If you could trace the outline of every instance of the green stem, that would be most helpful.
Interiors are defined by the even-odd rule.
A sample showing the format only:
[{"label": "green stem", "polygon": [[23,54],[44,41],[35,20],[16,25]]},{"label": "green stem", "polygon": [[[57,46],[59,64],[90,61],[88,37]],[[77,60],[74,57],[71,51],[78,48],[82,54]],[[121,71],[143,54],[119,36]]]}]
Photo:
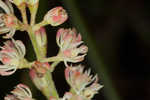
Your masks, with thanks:
[{"label": "green stem", "polygon": [[59,61],[63,61],[64,60],[63,57],[55,56],[53,57],[46,58],[39,60],[42,62],[50,62]]},{"label": "green stem", "polygon": [[[58,100],[59,100],[59,96],[55,87],[54,80],[53,82],[52,76],[50,71],[48,71],[42,79],[44,80],[42,81],[41,80],[41,85],[42,84],[45,84],[44,88],[42,90],[40,89],[42,92],[47,98],[48,100],[50,97],[50,96],[54,97]],[[38,45],[35,38],[34,32],[32,28],[33,27],[29,27],[28,30],[29,36],[33,45],[34,50],[37,57],[38,61],[41,61],[42,57],[41,52],[39,50]],[[55,56],[57,57],[52,57],[44,60],[42,60],[46,62],[51,61],[60,61],[61,60],[60,57],[59,57]],[[55,67],[57,64],[58,63],[54,63],[53,66]],[[45,82],[43,83],[42,82]]]},{"label": "green stem", "polygon": [[33,30],[37,30],[41,27],[45,27],[43,26],[47,25],[47,21],[46,23],[44,20],[40,22],[41,23],[36,24],[33,26]]},{"label": "green stem", "polygon": [[[59,100],[59,96],[56,89],[54,82],[52,78],[52,73],[49,72],[49,70],[46,74],[46,78],[50,91],[50,93],[47,93],[51,96],[54,97],[58,100]],[[49,98],[48,97],[48,99],[49,99]]]},{"label": "green stem", "polygon": [[51,68],[50,72],[53,72],[54,71],[56,66],[60,63],[60,61],[56,61],[51,64]]},{"label": "green stem", "polygon": [[34,32],[30,26],[28,29],[29,36],[31,40],[33,47],[38,61],[39,60],[41,59],[41,53],[38,48],[38,45],[36,41]]}]

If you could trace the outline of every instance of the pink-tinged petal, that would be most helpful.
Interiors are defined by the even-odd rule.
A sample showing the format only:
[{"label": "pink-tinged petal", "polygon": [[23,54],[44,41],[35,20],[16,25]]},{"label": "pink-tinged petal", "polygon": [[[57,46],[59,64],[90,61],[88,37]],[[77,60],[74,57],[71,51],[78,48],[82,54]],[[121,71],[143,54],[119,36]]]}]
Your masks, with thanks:
[{"label": "pink-tinged petal", "polygon": [[4,0],[7,2],[5,2],[10,10],[11,13],[14,13],[14,10],[12,5],[10,1],[8,0]]},{"label": "pink-tinged petal", "polygon": [[66,67],[65,72],[65,76],[66,80],[69,80],[70,74],[70,67]]},{"label": "pink-tinged petal", "polygon": [[16,47],[18,50],[19,53],[20,51],[20,56],[23,56],[24,58],[26,51],[26,50],[24,45],[22,41],[18,40],[16,42],[15,40]]},{"label": "pink-tinged petal", "polygon": [[17,97],[19,99],[23,99],[23,100],[27,98],[32,98],[32,94],[28,86],[27,86],[23,84],[18,84],[20,85],[17,85],[13,91],[10,92]]},{"label": "pink-tinged petal", "polygon": [[4,97],[4,100],[17,100],[17,98],[13,95],[6,95],[8,96]]},{"label": "pink-tinged petal", "polygon": [[8,57],[2,57],[2,63],[5,64],[9,64],[11,61],[12,60]]},{"label": "pink-tinged petal", "polygon": [[5,3],[5,2],[2,1],[4,0],[0,0],[0,7],[8,14],[12,13],[11,12],[9,8]]},{"label": "pink-tinged petal", "polygon": [[46,31],[44,27],[40,27],[40,29],[36,31],[35,30],[35,35],[39,35],[47,33],[46,32]]},{"label": "pink-tinged petal", "polygon": [[71,59],[70,60],[70,61],[75,63],[83,61],[85,56],[87,55],[85,54],[83,55],[82,55],[75,57]]},{"label": "pink-tinged petal", "polygon": [[79,53],[83,54],[88,52],[88,47],[84,45],[83,45],[79,47]]},{"label": "pink-tinged petal", "polygon": [[64,29],[62,28],[60,28],[57,32],[56,39],[57,45],[60,46],[61,46],[62,37],[64,33]]},{"label": "pink-tinged petal", "polygon": [[35,69],[30,69],[30,70],[29,74],[32,80],[37,77]]},{"label": "pink-tinged petal", "polygon": [[10,32],[4,36],[3,37],[3,38],[8,39],[13,37],[16,31],[16,29],[12,28],[14,29],[10,30]]},{"label": "pink-tinged petal", "polygon": [[4,65],[0,65],[0,75],[5,76],[12,75],[14,72],[15,74],[16,68],[15,66]]},{"label": "pink-tinged petal", "polygon": [[77,37],[76,41],[79,42],[82,40],[82,37],[80,33],[79,33]]},{"label": "pink-tinged petal", "polygon": [[58,38],[59,39],[62,33],[63,34],[64,33],[64,29],[62,28],[60,28],[57,32],[56,38]]}]

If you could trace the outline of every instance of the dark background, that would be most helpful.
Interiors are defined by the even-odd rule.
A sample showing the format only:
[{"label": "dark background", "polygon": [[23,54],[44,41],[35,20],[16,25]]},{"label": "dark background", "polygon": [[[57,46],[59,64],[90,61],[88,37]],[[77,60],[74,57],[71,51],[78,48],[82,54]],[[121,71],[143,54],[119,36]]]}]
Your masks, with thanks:
[{"label": "dark background", "polygon": [[[105,66],[102,66],[109,72],[108,76],[112,82],[113,88],[118,95],[121,100],[150,100],[150,67],[149,69],[150,63],[150,6],[150,2],[145,0],[74,0],[76,6],[81,17],[85,24],[87,32],[88,30],[89,37],[84,37],[84,33],[81,33],[87,45],[89,38],[93,37],[92,38],[94,42],[93,42],[99,54],[97,54]],[[58,48],[55,41],[55,37],[57,30],[61,27],[69,28],[70,27],[77,27],[82,24],[79,19],[79,22],[74,22],[74,18],[78,17],[78,15],[74,14],[74,10],[70,9],[67,2],[69,0],[40,0],[40,6],[37,20],[41,20],[45,13],[50,9],[56,6],[63,6],[69,13],[69,18],[67,22],[62,25],[55,27],[48,26],[46,27],[48,35],[48,56],[52,56],[57,54]],[[18,83],[23,82],[28,83],[29,77],[25,78],[27,75],[28,70],[19,70],[14,74],[8,77],[0,77],[0,100],[14,88]],[[63,72],[64,66],[61,62],[53,75],[56,82],[57,88],[61,96],[63,96],[64,90],[68,88],[67,84],[64,80]],[[100,77],[100,82],[105,85],[105,77],[101,77],[101,75],[107,75],[102,71],[98,71],[97,69],[101,70],[101,66],[97,66],[97,68],[93,67],[93,63],[90,59],[90,56],[87,56],[83,64],[92,68],[95,71],[92,73],[99,73]],[[15,39],[22,39],[27,46],[27,52],[30,51],[31,47],[29,39],[27,35],[23,36],[20,34],[23,32],[17,32],[16,36],[15,34]],[[109,92],[105,92],[107,85],[100,92],[93,100],[113,100],[114,98],[111,99],[107,97]],[[30,57],[34,54],[32,51],[25,56],[30,60],[34,60]],[[41,93],[37,92],[39,93],[33,96],[37,98],[43,98],[38,96]],[[78,32],[82,31],[82,29],[78,28]],[[19,16],[18,10],[16,13]],[[94,50],[89,52],[96,52]],[[22,74],[23,71],[26,74]],[[92,45],[90,43],[89,47]],[[37,93],[33,90],[35,94]],[[95,60],[95,62],[99,60]],[[107,90],[109,91],[109,87]],[[96,59],[97,57],[93,58]]]}]

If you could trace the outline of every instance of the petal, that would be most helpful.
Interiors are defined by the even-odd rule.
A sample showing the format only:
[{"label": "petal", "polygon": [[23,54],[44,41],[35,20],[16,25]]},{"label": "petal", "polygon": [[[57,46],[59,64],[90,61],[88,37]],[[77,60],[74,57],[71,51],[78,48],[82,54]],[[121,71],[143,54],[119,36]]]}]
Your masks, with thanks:
[{"label": "petal", "polygon": [[10,10],[6,4],[1,0],[0,1],[0,7],[8,14],[12,13],[10,11]]},{"label": "petal", "polygon": [[24,56],[26,52],[26,50],[24,44],[23,45],[22,41],[18,40],[16,41],[14,41],[17,49],[18,49],[19,54],[21,57],[25,57]]},{"label": "petal", "polygon": [[16,66],[6,65],[0,65],[0,75],[5,76],[11,75],[11,74],[15,73],[16,69],[17,70]]},{"label": "petal", "polygon": [[14,13],[14,10],[12,5],[9,0],[6,0],[6,3],[9,8],[11,13]]}]

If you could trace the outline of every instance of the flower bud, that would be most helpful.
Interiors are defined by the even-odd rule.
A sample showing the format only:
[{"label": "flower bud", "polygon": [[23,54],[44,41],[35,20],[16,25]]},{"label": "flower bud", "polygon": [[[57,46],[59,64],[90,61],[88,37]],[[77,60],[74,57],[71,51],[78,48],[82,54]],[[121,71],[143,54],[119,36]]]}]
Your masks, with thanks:
[{"label": "flower bud", "polygon": [[57,26],[63,23],[67,20],[68,16],[65,10],[61,7],[56,7],[54,8],[49,11],[48,12],[44,17],[44,21],[49,24],[53,26]]},{"label": "flower bud", "polygon": [[47,48],[47,40],[46,31],[44,27],[41,27],[39,30],[35,31],[35,35],[36,41],[38,45],[38,47],[41,53],[41,56],[45,57],[46,56]]},{"label": "flower bud", "polygon": [[53,95],[51,94],[52,92],[52,88],[49,83],[50,83],[50,79],[49,78],[51,77],[49,72],[47,71],[50,67],[51,66],[47,63],[34,62],[36,63],[34,64],[32,69],[30,69],[30,74],[29,72],[31,79],[37,88],[45,95],[49,98],[51,96]]}]

